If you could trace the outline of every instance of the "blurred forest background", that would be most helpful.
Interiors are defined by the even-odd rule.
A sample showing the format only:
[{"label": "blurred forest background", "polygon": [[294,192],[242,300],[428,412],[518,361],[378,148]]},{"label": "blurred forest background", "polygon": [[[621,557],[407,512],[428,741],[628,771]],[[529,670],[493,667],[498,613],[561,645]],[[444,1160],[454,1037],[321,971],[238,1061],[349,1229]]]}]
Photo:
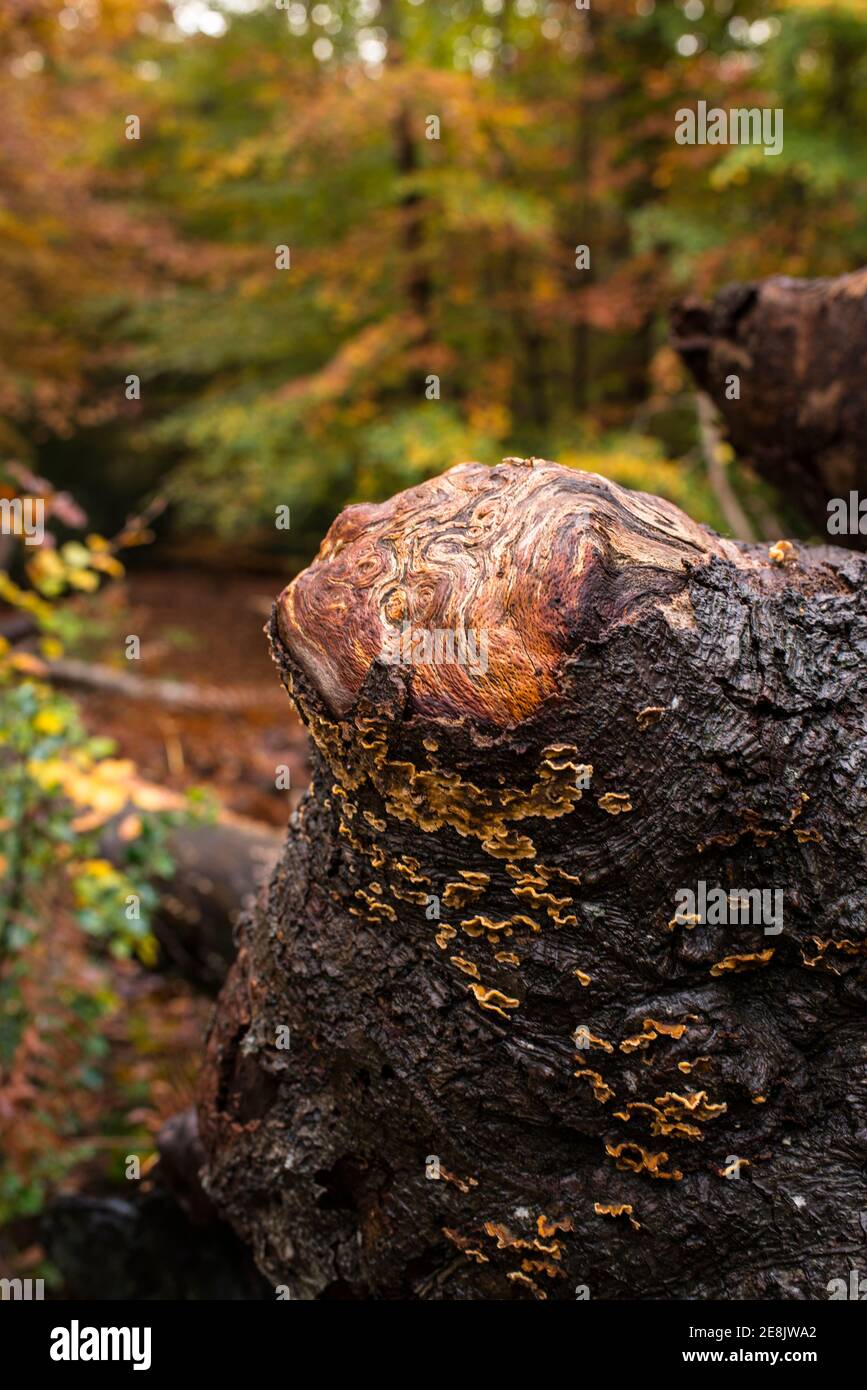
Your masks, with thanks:
[{"label": "blurred forest background", "polygon": [[[867,3],[818,0],[595,0],[587,10],[565,0],[336,0],[175,0],[6,0],[0,21],[3,145],[0,168],[0,455],[19,459],[75,494],[102,526],[159,489],[173,501],[168,523],[175,535],[227,538],[236,557],[265,546],[286,553],[287,537],[274,534],[275,506],[291,506],[293,545],[301,562],[345,501],[384,496],[460,460],[532,453],[609,472],[626,483],[665,493],[722,527],[697,454],[693,405],[666,344],[665,308],[675,293],[773,273],[833,275],[867,261]],[[675,109],[697,103],[783,107],[784,153],[770,159],[757,147],[678,146],[673,139]],[[590,246],[590,269],[576,270],[575,246]],[[141,378],[141,400],[126,399],[127,375]],[[426,400],[424,381],[440,376],[440,400]],[[291,269],[274,268],[279,245],[290,247]],[[139,116],[140,140],[126,139],[127,116]],[[429,115],[439,118],[439,139],[427,139]]]},{"label": "blurred forest background", "polygon": [[[200,982],[160,969],[158,884],[177,879],[176,838],[191,816],[240,817],[278,831],[305,785],[304,740],[272,675],[261,631],[273,595],[311,556],[338,509],[350,501],[381,498],[463,460],[538,454],[665,496],[724,532],[731,529],[721,476],[759,537],[793,529],[785,497],[774,496],[722,447],[710,458],[690,385],[667,341],[666,308],[675,296],[770,274],[834,275],[867,263],[867,0],[590,0],[271,0],[2,0],[0,29],[0,497],[42,496],[50,527],[41,547],[0,539],[0,1222],[0,1266],[46,1274],[55,1288],[87,1289],[94,1233],[57,1201],[118,1189],[138,1153],[146,1188],[161,1124],[191,1101],[208,1002]],[[676,109],[697,104],[784,108],[784,152],[772,159],[756,147],[679,146],[674,139]],[[187,699],[129,685],[128,635],[141,639],[136,679],[187,682]],[[111,1211],[127,1235],[142,1218],[130,1202]],[[192,787],[207,789],[211,811],[190,805]],[[127,1277],[105,1256],[119,1291]],[[126,1238],[109,1222],[112,1250]],[[288,506],[291,530],[274,524]]]}]

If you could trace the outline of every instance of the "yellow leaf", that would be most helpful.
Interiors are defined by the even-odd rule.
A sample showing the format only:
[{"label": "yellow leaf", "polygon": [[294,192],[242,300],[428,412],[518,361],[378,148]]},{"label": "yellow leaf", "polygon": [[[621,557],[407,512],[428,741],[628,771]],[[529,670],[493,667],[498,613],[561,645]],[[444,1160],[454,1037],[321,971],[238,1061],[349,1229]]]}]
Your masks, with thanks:
[{"label": "yellow leaf", "polygon": [[114,872],[113,867],[110,862],[104,859],[83,860],[79,867],[79,871],[93,878],[104,878],[112,876]]},{"label": "yellow leaf", "polygon": [[152,967],[156,964],[159,954],[157,941],[152,935],[148,935],[139,942],[137,946],[137,953],[142,963],[147,967]]},{"label": "yellow leaf", "polygon": [[98,588],[99,583],[99,579],[97,574],[91,570],[77,569],[72,569],[67,576],[70,585],[74,588],[87,592],[92,592]]},{"label": "yellow leaf", "polygon": [[104,573],[113,577],[122,577],[125,572],[123,565],[112,555],[96,553],[92,555],[90,561],[92,569]]},{"label": "yellow leaf", "polygon": [[65,564],[76,569],[86,568],[90,562],[90,554],[87,548],[77,541],[70,541],[63,545],[60,553]]},{"label": "yellow leaf", "polygon": [[50,736],[61,733],[65,727],[65,720],[57,711],[49,709],[43,709],[33,718],[33,726],[36,731]]},{"label": "yellow leaf", "polygon": [[12,668],[25,674],[40,676],[46,674],[47,668],[44,663],[34,656],[28,653],[19,653],[10,658],[10,664]]},{"label": "yellow leaf", "polygon": [[142,831],[142,822],[140,817],[134,814],[129,814],[123,818],[118,828],[118,835],[121,840],[127,842],[138,838]]}]

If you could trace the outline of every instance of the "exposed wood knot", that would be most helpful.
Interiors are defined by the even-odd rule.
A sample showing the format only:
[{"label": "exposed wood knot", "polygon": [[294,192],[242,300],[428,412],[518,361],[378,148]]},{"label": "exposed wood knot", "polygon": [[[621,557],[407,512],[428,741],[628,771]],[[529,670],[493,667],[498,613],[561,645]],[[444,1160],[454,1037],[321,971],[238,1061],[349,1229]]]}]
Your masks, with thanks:
[{"label": "exposed wood knot", "polygon": [[461,464],[382,503],[349,506],[336,518],[315,560],[281,594],[276,608],[275,641],[304,673],[334,716],[345,717],[355,704],[375,664],[402,669],[408,690],[409,712],[431,717],[463,718],[503,728],[528,717],[562,689],[557,669],[587,640],[631,619],[646,606],[660,608],[674,625],[690,622],[687,571],[716,557],[742,568],[759,564],[732,543],[713,535],[666,501],[623,488],[608,480],[542,459],[509,459],[492,468],[476,463]]}]

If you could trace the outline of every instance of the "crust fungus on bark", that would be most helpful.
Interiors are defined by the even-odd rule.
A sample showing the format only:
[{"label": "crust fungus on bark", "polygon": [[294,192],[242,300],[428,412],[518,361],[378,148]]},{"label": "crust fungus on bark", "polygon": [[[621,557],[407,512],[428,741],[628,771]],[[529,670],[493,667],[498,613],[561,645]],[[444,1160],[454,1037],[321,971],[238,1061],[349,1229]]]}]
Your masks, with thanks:
[{"label": "crust fungus on bark", "polygon": [[[781,490],[795,512],[800,511],[819,533],[827,534],[829,499],[849,499],[850,490],[867,499],[867,396],[863,388],[864,363],[867,358],[867,267],[835,279],[797,279],[781,276],[725,287],[710,304],[690,297],[674,305],[671,316],[672,342],[701,388],[711,396],[723,417],[732,446],[755,466],[757,472]],[[834,542],[860,549],[867,547],[867,515],[863,531],[841,533]],[[726,384],[737,376],[740,396],[732,399]]]},{"label": "crust fungus on bark", "polygon": [[[271,883],[239,930],[238,954],[212,1024],[200,1106],[207,1192],[253,1248],[261,1270],[295,1297],[490,1299],[827,1297],[826,1284],[862,1258],[867,1109],[862,1022],[866,995],[864,559],[842,549],[750,546],[722,540],[664,501],[537,459],[461,465],[380,505],[350,507],[335,521],[314,562],[279,598],[269,629],[276,664],[313,738],[314,775]],[[676,911],[676,891],[709,887],[783,890],[782,930],[699,921]],[[470,643],[438,662],[411,635],[459,631],[486,634],[485,660]]]}]

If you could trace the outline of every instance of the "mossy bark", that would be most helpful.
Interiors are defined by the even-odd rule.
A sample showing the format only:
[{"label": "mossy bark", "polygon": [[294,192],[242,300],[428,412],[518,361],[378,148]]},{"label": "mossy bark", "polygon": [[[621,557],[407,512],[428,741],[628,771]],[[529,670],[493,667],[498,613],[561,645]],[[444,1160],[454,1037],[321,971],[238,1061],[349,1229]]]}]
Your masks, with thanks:
[{"label": "mossy bark", "polygon": [[[536,459],[460,467],[379,507],[351,508],[336,521],[316,561],[279,600],[269,631],[278,668],[313,738],[313,779],[270,885],[239,930],[238,955],[214,1017],[200,1106],[207,1192],[249,1243],[264,1274],[299,1297],[488,1299],[535,1298],[819,1298],[862,1257],[867,1113],[863,1028],[867,983],[865,885],[865,560],[841,549],[768,551],[720,540],[666,503]],[[487,669],[386,665],[376,655],[395,624],[444,630],[459,624],[489,633]],[[699,884],[784,890],[783,930],[676,921],[676,891]]]}]

